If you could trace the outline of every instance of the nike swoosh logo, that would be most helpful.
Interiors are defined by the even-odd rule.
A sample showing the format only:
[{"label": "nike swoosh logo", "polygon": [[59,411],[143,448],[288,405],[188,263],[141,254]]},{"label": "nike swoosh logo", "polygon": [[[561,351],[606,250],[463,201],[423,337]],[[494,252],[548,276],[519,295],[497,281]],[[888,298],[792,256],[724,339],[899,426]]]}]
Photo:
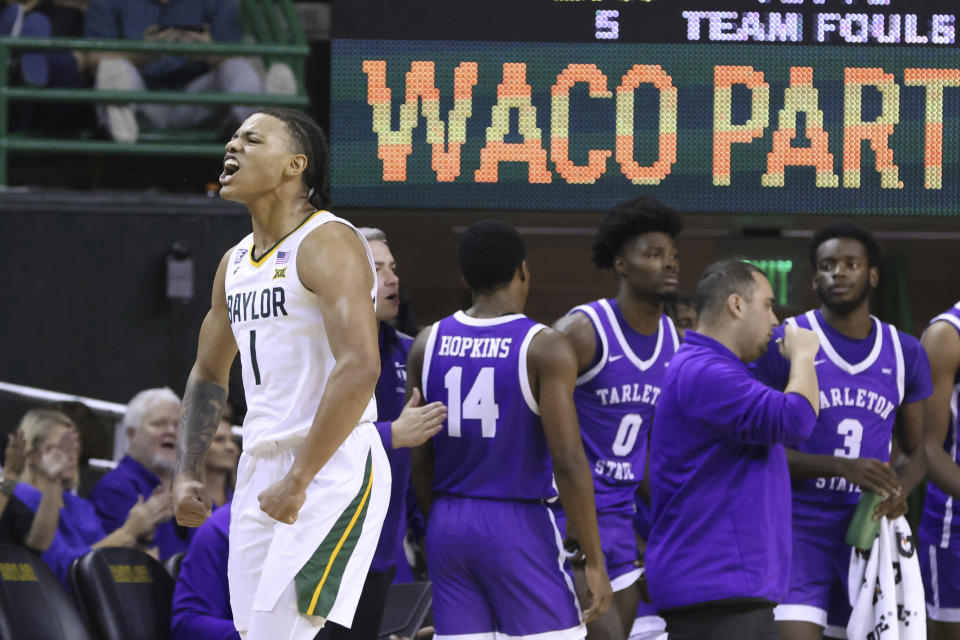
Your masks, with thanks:
[{"label": "nike swoosh logo", "polygon": [[816,360],[814,361],[814,365],[817,366],[826,362],[826,359],[819,359],[821,360]]},{"label": "nike swoosh logo", "polygon": [[613,362],[620,359],[624,357],[624,356],[625,355],[621,354],[620,355],[610,356],[608,360],[610,361],[608,362]]}]

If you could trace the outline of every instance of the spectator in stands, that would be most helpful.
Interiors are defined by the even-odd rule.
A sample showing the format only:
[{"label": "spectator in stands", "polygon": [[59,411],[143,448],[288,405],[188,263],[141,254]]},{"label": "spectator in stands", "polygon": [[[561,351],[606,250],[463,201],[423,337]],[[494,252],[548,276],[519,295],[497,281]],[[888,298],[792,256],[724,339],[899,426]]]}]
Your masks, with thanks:
[{"label": "spectator in stands", "polygon": [[[264,83],[249,59],[237,57],[222,59],[136,53],[110,53],[92,53],[89,62],[95,73],[96,88],[106,90],[132,90],[155,89],[195,92],[215,91],[248,94],[271,93],[294,94],[296,89],[296,81],[289,66],[281,64],[272,65]],[[153,42],[182,43],[238,42],[244,38],[238,15],[238,2],[230,0],[90,0],[86,18],[85,35],[90,38],[115,38]],[[145,104],[108,106],[101,110],[101,120],[116,141],[135,142],[139,134],[139,122],[161,129],[181,129],[199,126],[233,127],[258,109],[253,106],[229,106],[232,118],[224,119],[223,108],[207,105],[165,105]]]},{"label": "spectator in stands", "polygon": [[227,576],[228,542],[230,518],[230,504],[219,509],[198,528],[182,562],[173,597],[171,624],[171,640],[194,640],[201,637],[207,640],[239,640],[239,635],[233,623]]},{"label": "spectator in stands", "polygon": [[378,546],[350,630],[331,623],[325,627],[322,637],[338,640],[376,638],[390,584],[395,581],[412,581],[413,577],[403,549],[407,517],[406,499],[410,482],[410,461],[409,448],[423,443],[439,431],[446,416],[446,408],[440,401],[419,407],[421,396],[417,390],[405,405],[406,359],[413,339],[394,328],[399,309],[399,280],[396,273],[396,264],[383,231],[373,228],[360,228],[361,232],[369,243],[377,272],[378,289],[376,315],[379,325],[381,372],[375,392],[379,420],[376,425],[391,465],[392,477],[391,499]]},{"label": "spectator in stands", "polygon": [[[83,12],[86,8],[87,0],[0,0],[0,35],[19,35],[25,37],[83,37]],[[47,50],[43,51],[13,51],[10,81],[12,85],[44,86],[60,88],[80,88],[88,85],[84,67],[84,58],[81,52]],[[16,101],[10,105],[10,126],[12,130],[29,128],[54,133],[73,131],[93,124],[92,110],[83,105],[48,102],[32,102]]]},{"label": "spectator in stands", "polygon": [[70,418],[76,427],[82,444],[80,455],[80,465],[81,471],[86,467],[90,458],[95,458],[109,460],[111,456],[111,440],[109,429],[97,413],[80,401],[62,401],[52,404],[50,408],[65,414]]},{"label": "spectator in stands", "polygon": [[32,513],[14,494],[15,488],[20,480],[25,466],[25,441],[21,432],[17,430],[9,434],[4,457],[4,465],[0,472],[0,543],[22,544],[32,520]]},{"label": "spectator in stands", "polygon": [[160,521],[153,536],[140,541],[147,548],[156,547],[161,560],[187,549],[189,530],[177,527],[173,519],[172,500],[169,491],[169,483],[174,463],[180,402],[176,394],[168,388],[156,388],[139,392],[129,403],[122,422],[129,443],[126,454],[120,461],[115,469],[104,476],[93,489],[90,498],[106,531],[114,531],[123,524],[129,511],[139,499],[147,500],[153,496],[166,505],[166,517]]},{"label": "spectator in stands", "polygon": [[[86,7],[86,0],[5,0],[0,16],[0,35],[8,35],[28,37],[77,37],[82,35],[83,12]],[[36,86],[79,87],[85,84],[83,73],[83,57],[79,54],[60,51],[29,52],[15,54],[15,78],[26,84]]]},{"label": "spectator in stands", "polygon": [[212,441],[205,460],[206,483],[208,494],[213,500],[214,505],[228,505],[232,497],[235,480],[235,474],[240,453],[240,449],[232,434],[232,425],[226,418],[222,418]]},{"label": "spectator in stands", "polygon": [[20,483],[15,486],[14,493],[34,514],[23,541],[26,546],[42,553],[43,559],[63,583],[67,585],[67,572],[72,561],[95,548],[114,546],[135,546],[138,539],[152,531],[158,521],[167,512],[163,503],[155,498],[145,501],[139,499],[126,515],[124,523],[107,536],[92,505],[72,492],[77,481],[79,441],[76,429],[68,417],[61,413],[45,409],[34,409],[26,413],[18,428],[24,439],[26,464]]}]

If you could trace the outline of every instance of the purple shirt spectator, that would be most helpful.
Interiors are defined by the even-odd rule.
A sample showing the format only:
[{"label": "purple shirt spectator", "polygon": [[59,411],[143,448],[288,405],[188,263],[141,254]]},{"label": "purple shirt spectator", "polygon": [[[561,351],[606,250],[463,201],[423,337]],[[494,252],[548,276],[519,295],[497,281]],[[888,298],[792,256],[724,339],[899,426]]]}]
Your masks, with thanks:
[{"label": "purple shirt spectator", "polygon": [[228,541],[230,518],[230,504],[216,511],[195,533],[183,560],[173,596],[171,627],[171,640],[239,640],[239,635],[234,626],[227,579]]},{"label": "purple shirt spectator", "polygon": [[[67,491],[63,493],[63,505],[60,510],[57,530],[51,544],[41,557],[65,586],[69,589],[68,573],[71,562],[91,551],[91,545],[100,541],[107,535],[91,503]],[[36,513],[42,496],[40,490],[26,483],[18,483],[13,492],[32,512]]]},{"label": "purple shirt spectator", "polygon": [[736,599],[760,599],[777,602],[786,590],[791,554],[791,489],[784,444],[794,446],[811,436],[817,417],[808,400],[799,394],[778,392],[755,380],[745,364],[734,353],[713,338],[687,330],[684,343],[668,366],[651,433],[650,475],[653,521],[645,557],[651,601],[658,611],[716,601]]},{"label": "purple shirt spectator", "polygon": [[403,543],[406,532],[407,506],[406,502],[410,481],[410,454],[407,448],[393,449],[391,423],[401,414],[405,403],[406,367],[407,357],[413,339],[385,322],[381,322],[379,334],[381,361],[381,374],[375,392],[378,416],[384,420],[375,423],[391,466],[393,487],[388,510],[377,549],[371,565],[371,572],[386,572],[396,565],[397,571],[393,582],[408,582],[414,580],[405,556]]},{"label": "purple shirt spectator", "polygon": [[[158,477],[130,456],[124,456],[116,468],[105,475],[95,486],[89,496],[105,531],[112,532],[119,528],[125,522],[127,515],[140,495],[146,501],[161,482]],[[178,527],[173,519],[157,525],[152,544],[157,547],[162,561],[179,552],[185,551],[195,530],[184,527]]]}]

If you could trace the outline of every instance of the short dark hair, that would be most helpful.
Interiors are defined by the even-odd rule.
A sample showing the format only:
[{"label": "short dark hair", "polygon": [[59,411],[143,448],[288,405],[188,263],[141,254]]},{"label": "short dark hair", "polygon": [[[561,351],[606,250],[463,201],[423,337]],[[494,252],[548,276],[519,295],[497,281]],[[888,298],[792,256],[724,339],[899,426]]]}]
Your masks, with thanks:
[{"label": "short dark hair", "polygon": [[811,268],[817,269],[817,251],[822,244],[832,239],[839,238],[852,239],[861,243],[866,250],[869,267],[879,266],[879,259],[880,251],[878,243],[872,234],[858,226],[848,223],[838,223],[824,228],[816,232],[809,247],[809,257]]},{"label": "short dark hair", "polygon": [[468,227],[460,238],[457,249],[459,268],[464,279],[472,291],[485,292],[491,291],[510,282],[525,259],[525,245],[521,236],[511,225],[495,220],[482,220]]},{"label": "short dark hair", "polygon": [[297,152],[306,155],[308,163],[302,175],[303,183],[308,193],[308,199],[311,205],[318,209],[325,209],[330,205],[329,184],[329,149],[327,139],[321,127],[308,115],[303,112],[286,108],[266,108],[258,112],[277,118],[284,123],[294,143]]},{"label": "short dark hair", "polygon": [[638,235],[653,232],[663,232],[675,237],[683,231],[683,221],[679,214],[673,209],[662,204],[651,196],[641,196],[634,199],[616,204],[601,223],[596,234],[592,250],[592,260],[598,269],[613,269],[614,260],[625,244]]},{"label": "short dark hair", "polygon": [[729,259],[714,263],[705,270],[698,283],[696,294],[696,310],[698,317],[703,317],[705,311],[710,312],[716,312],[723,306],[730,295],[736,293],[749,300],[752,295],[755,282],[754,273],[764,275],[762,271],[754,265],[738,259]]}]

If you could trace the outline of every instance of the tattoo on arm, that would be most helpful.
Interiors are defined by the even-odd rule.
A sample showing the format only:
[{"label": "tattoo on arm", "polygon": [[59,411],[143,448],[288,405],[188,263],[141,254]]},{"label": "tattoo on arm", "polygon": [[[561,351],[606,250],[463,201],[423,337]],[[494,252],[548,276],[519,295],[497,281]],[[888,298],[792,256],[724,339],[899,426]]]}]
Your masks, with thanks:
[{"label": "tattoo on arm", "polygon": [[180,415],[176,465],[174,477],[182,473],[187,473],[199,478],[203,471],[205,457],[219,423],[228,391],[216,383],[200,380],[196,380],[191,377],[187,385]]}]

